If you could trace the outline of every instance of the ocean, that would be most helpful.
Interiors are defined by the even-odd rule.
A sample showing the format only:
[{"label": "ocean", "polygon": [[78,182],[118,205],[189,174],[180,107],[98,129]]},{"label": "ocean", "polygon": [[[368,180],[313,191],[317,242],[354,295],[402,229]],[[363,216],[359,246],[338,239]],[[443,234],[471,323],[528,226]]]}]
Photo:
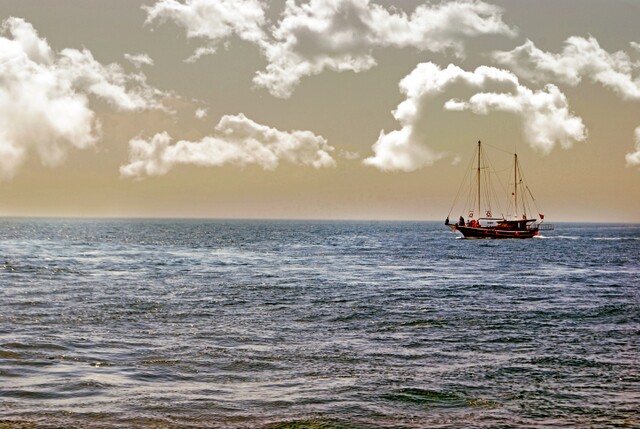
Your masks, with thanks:
[{"label": "ocean", "polygon": [[113,428],[367,428],[640,427],[640,224],[560,224],[533,240],[459,240],[440,222],[408,222],[4,219],[0,221],[0,427]]}]

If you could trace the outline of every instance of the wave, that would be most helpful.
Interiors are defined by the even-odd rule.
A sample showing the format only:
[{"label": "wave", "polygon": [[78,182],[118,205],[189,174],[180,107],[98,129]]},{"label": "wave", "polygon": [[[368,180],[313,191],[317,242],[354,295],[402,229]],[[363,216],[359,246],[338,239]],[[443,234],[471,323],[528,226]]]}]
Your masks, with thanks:
[{"label": "wave", "polygon": [[592,240],[611,241],[640,241],[640,237],[591,237]]}]

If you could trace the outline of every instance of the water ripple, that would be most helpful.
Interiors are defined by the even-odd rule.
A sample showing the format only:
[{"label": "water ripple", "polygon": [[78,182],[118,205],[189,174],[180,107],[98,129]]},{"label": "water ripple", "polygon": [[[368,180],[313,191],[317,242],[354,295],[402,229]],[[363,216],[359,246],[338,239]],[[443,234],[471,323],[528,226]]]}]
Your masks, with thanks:
[{"label": "water ripple", "polygon": [[562,225],[539,240],[511,241],[457,240],[439,224],[414,222],[138,221],[42,220],[3,220],[0,227],[0,427],[296,428],[629,427],[640,427],[640,342],[640,295],[636,284],[640,274],[640,227],[636,225]]}]

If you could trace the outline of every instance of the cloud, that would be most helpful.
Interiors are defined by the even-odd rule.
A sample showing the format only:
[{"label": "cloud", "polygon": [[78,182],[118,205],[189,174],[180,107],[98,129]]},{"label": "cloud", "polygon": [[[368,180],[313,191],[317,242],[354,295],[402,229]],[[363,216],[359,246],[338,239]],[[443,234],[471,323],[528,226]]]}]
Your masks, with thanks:
[{"label": "cloud", "polygon": [[234,35],[256,44],[268,61],[266,69],[257,73],[253,80],[257,86],[267,88],[275,97],[288,98],[303,77],[318,74],[325,70],[362,72],[375,66],[374,49],[387,47],[411,47],[421,51],[448,52],[461,57],[464,53],[464,41],[469,38],[490,34],[514,36],[516,32],[503,22],[501,8],[481,1],[463,0],[445,2],[435,5],[420,5],[409,15],[397,8],[388,9],[369,0],[310,0],[306,2],[287,1],[279,23],[268,30],[264,4],[256,0],[187,0],[183,3],[173,0],[162,0],[150,7],[145,7],[148,23],[171,20],[186,30],[187,37],[206,39],[205,45],[198,48],[188,61],[195,61],[203,55],[214,53],[218,45]]},{"label": "cloud", "polygon": [[566,96],[554,85],[547,84],[544,89],[535,91],[520,85],[515,90],[515,94],[505,93],[479,93],[472,96],[467,102],[456,102],[458,110],[467,109],[477,114],[486,114],[492,111],[501,111],[514,113],[519,115],[523,123],[524,137],[533,148],[547,154],[552,150],[556,143],[565,148],[570,148],[574,141],[582,141],[586,139],[587,134],[581,118],[575,116],[570,112]]},{"label": "cloud", "polygon": [[628,166],[640,166],[640,126],[635,129],[634,137],[635,135],[635,152],[628,153],[625,158]]},{"label": "cloud", "polygon": [[168,94],[146,84],[146,75],[139,73],[126,73],[120,65],[115,63],[104,66],[94,59],[90,51],[85,49],[81,51],[73,49],[63,49],[55,62],[53,69],[59,81],[68,83],[74,89],[97,97],[107,102],[116,109],[122,111],[138,111],[152,109],[164,109],[161,99]]},{"label": "cloud", "polygon": [[[635,100],[640,100],[640,63],[632,61],[629,55],[622,51],[610,53],[601,48],[597,40],[592,37],[586,38],[573,36],[567,39],[561,52],[557,54],[543,51],[537,48],[532,41],[528,40],[522,45],[510,51],[500,52],[494,52],[493,57],[496,62],[508,67],[521,77],[534,82],[557,82],[574,86],[578,84],[585,78],[609,88],[624,99]],[[631,46],[636,49],[638,44],[631,41]]]},{"label": "cloud", "polygon": [[208,114],[208,109],[206,108],[198,108],[195,110],[195,114],[196,118],[201,119],[205,119]]},{"label": "cloud", "polygon": [[373,147],[375,155],[365,159],[363,163],[385,170],[412,171],[432,163],[446,156],[444,152],[435,151],[424,144],[424,137],[417,130],[423,126],[426,119],[423,113],[425,105],[450,89],[460,86],[476,91],[492,87],[504,88],[502,92],[477,92],[467,100],[451,99],[445,102],[444,109],[452,111],[469,110],[477,114],[487,114],[493,111],[501,111],[515,113],[522,121],[524,139],[534,148],[548,154],[557,143],[566,148],[570,147],[574,141],[582,141],[586,139],[586,130],[581,119],[570,113],[566,96],[553,85],[547,85],[544,89],[534,91],[520,84],[517,77],[512,72],[482,65],[470,73],[452,64],[444,69],[433,63],[420,63],[411,73],[401,80],[400,89],[407,97],[392,113],[402,126],[401,130],[395,130],[388,133],[381,132],[378,140]]},{"label": "cloud", "polygon": [[[574,36],[567,39],[561,52],[557,54],[543,51],[537,48],[532,41],[528,40],[522,45],[510,51],[493,53],[494,60],[509,67],[520,76],[533,82],[558,82],[573,86],[577,85],[584,79],[588,79],[592,82],[598,83],[611,90],[624,100],[640,101],[640,62],[632,60],[628,54],[622,51],[611,53],[601,48],[597,40],[593,37],[586,38]],[[627,165],[636,165],[640,157],[640,152],[626,154]],[[630,42],[631,48],[640,53],[640,43]],[[636,149],[638,149],[638,129],[636,129]]]},{"label": "cloud", "polygon": [[187,37],[206,40],[206,46],[200,47],[188,61],[194,61],[203,55],[215,53],[218,45],[234,35],[251,42],[257,42],[265,38],[262,27],[265,23],[265,3],[259,0],[188,0],[181,2],[174,0],[161,0],[150,6],[142,6],[147,13],[146,24],[158,22],[172,21],[179,26],[185,29]]},{"label": "cloud", "polygon": [[217,167],[229,164],[239,166],[255,164],[267,170],[274,170],[281,161],[318,168],[335,166],[335,162],[330,153],[335,149],[328,145],[325,139],[308,131],[300,131],[284,132],[255,122],[241,114],[223,116],[216,127],[216,135],[206,137],[196,142],[182,140],[172,144],[172,139],[166,132],[155,135],[149,140],[139,138],[129,141],[129,164],[120,167],[121,174],[126,177],[138,177],[167,174],[175,165],[184,164],[211,167]]},{"label": "cloud", "polygon": [[312,0],[299,5],[292,1],[288,1],[281,21],[273,33],[274,41],[264,44],[263,49],[269,63],[265,71],[257,72],[254,83],[269,90],[273,96],[285,98],[289,96],[302,77],[318,74],[325,70],[362,72],[375,66],[374,49],[386,47],[411,47],[422,51],[441,52],[450,51],[459,57],[464,54],[463,40],[485,34],[499,34],[511,36],[516,33],[501,20],[502,8],[479,1],[460,1],[446,2],[436,5],[419,5],[410,16],[396,8],[389,10],[368,0]]},{"label": "cloud", "polygon": [[217,52],[217,47],[215,46],[205,46],[197,48],[191,56],[184,60],[187,63],[194,63],[200,59],[202,57],[207,55],[211,55]]},{"label": "cloud", "polygon": [[162,107],[159,99],[162,93],[146,84],[144,74],[128,74],[117,64],[103,65],[96,61],[89,50],[64,49],[56,54],[45,38],[40,38],[31,24],[19,18],[12,17],[5,20],[0,27],[0,179],[12,179],[31,152],[36,153],[45,166],[54,166],[63,162],[69,149],[84,149],[95,144],[100,136],[100,124],[94,112],[89,106],[91,96],[104,100],[118,110],[133,110]]},{"label": "cloud", "polygon": [[134,55],[125,53],[124,55],[125,59],[129,61],[133,65],[137,68],[141,68],[144,65],[153,66],[154,62],[152,58],[147,54],[136,54]]},{"label": "cloud", "polygon": [[361,155],[357,152],[350,151],[342,149],[339,152],[340,157],[341,157],[348,160],[352,160],[359,159]]}]

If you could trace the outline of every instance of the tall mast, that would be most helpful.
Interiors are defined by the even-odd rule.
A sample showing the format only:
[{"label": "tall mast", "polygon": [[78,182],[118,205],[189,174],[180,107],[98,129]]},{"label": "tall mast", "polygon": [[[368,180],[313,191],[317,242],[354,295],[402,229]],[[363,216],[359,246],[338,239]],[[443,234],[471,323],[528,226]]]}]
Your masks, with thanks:
[{"label": "tall mast", "polygon": [[481,213],[481,159],[481,141],[478,141],[478,146],[477,179],[477,193],[478,209],[477,214],[479,220]]},{"label": "tall mast", "polygon": [[518,201],[517,197],[517,193],[518,177],[517,179],[518,164],[517,153],[515,153],[514,156],[514,219],[515,221],[518,217],[517,202]]}]

